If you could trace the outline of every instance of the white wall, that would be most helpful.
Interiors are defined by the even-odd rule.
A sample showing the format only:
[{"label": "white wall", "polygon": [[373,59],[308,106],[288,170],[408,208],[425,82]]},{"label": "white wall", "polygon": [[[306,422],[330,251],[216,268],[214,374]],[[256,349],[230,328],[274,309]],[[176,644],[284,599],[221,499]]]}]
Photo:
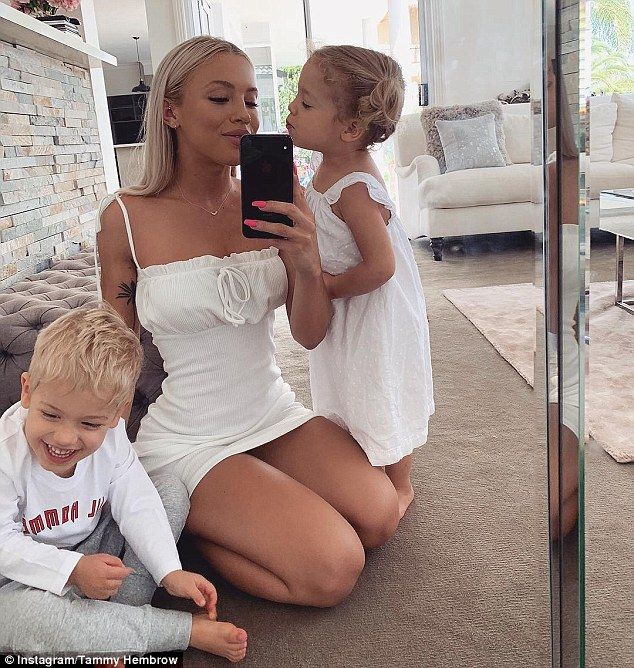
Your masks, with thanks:
[{"label": "white wall", "polygon": [[[233,0],[229,2],[223,1],[223,13],[225,9],[231,16],[228,20],[232,21],[234,25],[238,23],[243,24],[248,23],[269,22],[271,43],[276,59],[277,66],[296,65],[304,64],[306,44],[304,28],[304,18],[302,0],[277,0],[273,2],[257,2],[253,0]],[[232,39],[228,34],[227,38]]]},{"label": "white wall", "polygon": [[[149,40],[151,55],[151,61],[154,65],[153,72],[166,54],[175,46],[180,42],[177,36],[172,0],[145,0],[145,5]],[[147,69],[145,73],[150,73]]]},{"label": "white wall", "polygon": [[342,2],[338,0],[311,0],[311,18],[314,40],[317,46],[322,46],[328,44],[348,44],[364,46],[364,19],[369,19],[373,29],[373,38],[376,33],[376,25],[388,11],[388,0],[372,0],[365,2],[358,0],[351,2]]},{"label": "white wall", "polygon": [[[116,67],[105,64],[103,68],[107,95],[122,95],[131,93],[133,87],[139,84],[139,69],[137,63],[119,63]],[[144,72],[148,74],[148,67],[144,62]]]},{"label": "white wall", "polygon": [[533,70],[533,58],[536,53],[533,46],[533,0],[480,0],[473,2],[462,0],[443,0],[439,4],[442,16],[442,35],[444,94],[441,104],[460,104],[496,98],[498,94],[521,88],[530,83]]}]

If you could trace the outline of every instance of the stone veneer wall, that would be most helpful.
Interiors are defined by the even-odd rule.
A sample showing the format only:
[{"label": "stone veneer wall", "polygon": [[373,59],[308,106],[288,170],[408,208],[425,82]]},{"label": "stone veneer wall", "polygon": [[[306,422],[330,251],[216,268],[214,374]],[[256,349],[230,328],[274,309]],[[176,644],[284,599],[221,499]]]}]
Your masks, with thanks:
[{"label": "stone veneer wall", "polygon": [[104,171],[90,78],[88,71],[25,48],[0,41],[0,290],[30,274],[48,268],[52,260],[61,259],[94,241],[94,221],[99,202],[106,192]]}]

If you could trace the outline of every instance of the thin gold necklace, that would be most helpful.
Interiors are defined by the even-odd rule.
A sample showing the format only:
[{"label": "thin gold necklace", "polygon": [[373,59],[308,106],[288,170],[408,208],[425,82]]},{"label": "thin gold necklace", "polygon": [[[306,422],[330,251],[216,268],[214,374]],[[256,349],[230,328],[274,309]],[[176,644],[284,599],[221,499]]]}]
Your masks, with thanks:
[{"label": "thin gold necklace", "polygon": [[232,190],[232,183],[229,189],[218,207],[215,211],[210,210],[203,206],[199,204],[193,202],[186,197],[183,192],[180,183],[176,183],[178,188],[182,199],[191,205],[201,209],[213,216],[217,215],[223,207],[228,197]]}]

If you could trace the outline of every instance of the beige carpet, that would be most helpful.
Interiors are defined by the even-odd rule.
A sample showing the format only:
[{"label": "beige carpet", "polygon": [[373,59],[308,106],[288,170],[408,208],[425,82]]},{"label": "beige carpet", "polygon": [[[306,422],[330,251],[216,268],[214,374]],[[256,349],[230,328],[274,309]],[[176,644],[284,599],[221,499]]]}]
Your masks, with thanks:
[{"label": "beige carpet", "polygon": [[[249,655],[241,666],[263,668],[430,668],[542,668],[550,664],[550,629],[545,452],[540,405],[528,386],[473,329],[469,322],[442,296],[442,288],[489,284],[502,271],[513,282],[529,281],[534,269],[530,251],[526,259],[516,251],[470,258],[448,252],[443,263],[434,263],[426,242],[414,248],[425,284],[431,328],[436,406],[427,446],[417,451],[412,478],[417,497],[397,533],[384,547],[369,552],[365,569],[351,596],[333,611],[298,608],[257,600],[236,590],[208,569],[190,548],[183,551],[185,566],[205,573],[218,585],[220,617],[244,626],[249,633]],[[276,325],[277,358],[286,379],[302,401],[309,402],[306,351],[288,337],[282,313]],[[185,668],[229,665],[192,649],[185,653]],[[169,599],[170,606],[182,606],[183,602]]]},{"label": "beige carpet", "polygon": [[[587,423],[590,433],[618,463],[634,462],[634,367],[630,362],[634,356],[634,316],[613,305],[614,282],[591,283],[590,294],[590,370],[586,401]],[[445,295],[474,325],[531,386],[533,385],[536,323],[536,308],[541,310],[542,292],[530,283],[444,291]],[[624,286],[624,295],[634,294],[634,281],[627,281]]]},{"label": "beige carpet", "polygon": [[[550,665],[550,633],[545,448],[543,399],[517,374],[443,295],[444,289],[531,282],[536,269],[531,235],[496,235],[461,248],[448,247],[443,262],[433,262],[426,240],[414,242],[414,251],[425,286],[430,322],[436,405],[427,446],[417,452],[412,476],[417,497],[396,535],[385,547],[369,552],[366,567],[350,598],[334,610],[294,608],[255,599],[222,582],[185,543],[181,544],[185,567],[202,571],[218,585],[220,617],[240,624],[249,631],[249,655],[240,666],[262,668],[543,668]],[[598,446],[588,452],[586,464],[586,530],[587,668],[620,668],[631,664],[630,603],[632,538],[631,467],[620,466]],[[284,334],[284,321],[277,321],[278,360],[285,377],[303,401],[309,400],[306,354]],[[613,272],[613,242],[593,254],[593,281],[608,281]],[[229,663],[191,649],[184,654],[185,668],[219,668]],[[164,595],[158,600],[169,607],[187,607],[187,603]]]}]

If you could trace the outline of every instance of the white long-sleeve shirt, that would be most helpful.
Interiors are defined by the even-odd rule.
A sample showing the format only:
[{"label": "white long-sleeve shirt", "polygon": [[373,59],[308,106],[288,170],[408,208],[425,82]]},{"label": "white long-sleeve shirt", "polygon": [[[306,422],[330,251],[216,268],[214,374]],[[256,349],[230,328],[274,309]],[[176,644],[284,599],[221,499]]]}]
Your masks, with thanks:
[{"label": "white long-sleeve shirt", "polygon": [[67,591],[68,578],[83,554],[72,550],[93,532],[100,518],[104,504],[109,501],[111,513],[123,536],[158,584],[168,573],[182,568],[164,508],[157,491],[139,461],[127,437],[123,418],[114,429],[109,429],[103,444],[96,452],[78,462],[72,477],[62,478],[42,468],[28,445],[23,428],[28,411],[18,403],[7,410],[0,419],[0,577],[0,587],[8,584],[6,579],[62,595]]}]

